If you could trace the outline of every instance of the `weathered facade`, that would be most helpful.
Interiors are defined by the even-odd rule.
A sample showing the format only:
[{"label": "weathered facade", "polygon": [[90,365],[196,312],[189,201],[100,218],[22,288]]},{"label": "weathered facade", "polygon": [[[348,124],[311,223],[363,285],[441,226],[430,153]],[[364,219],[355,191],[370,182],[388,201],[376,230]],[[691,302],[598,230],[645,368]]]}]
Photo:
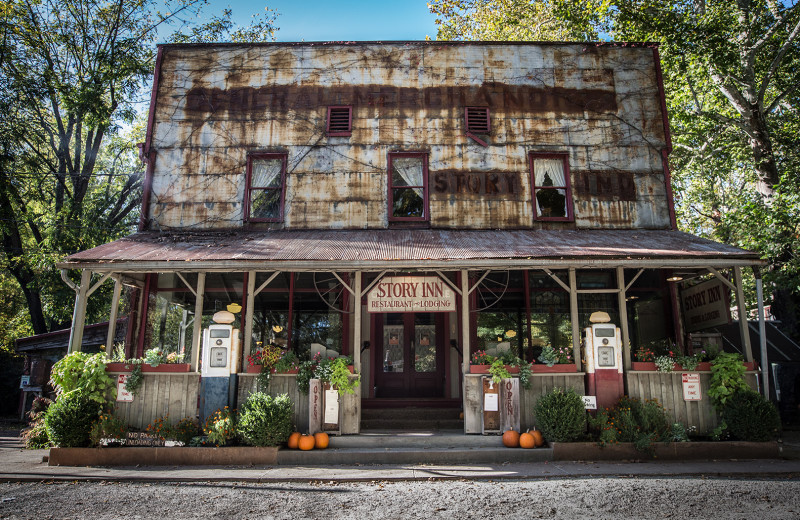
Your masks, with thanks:
[{"label": "weathered facade", "polygon": [[[572,351],[575,376],[549,376],[579,387],[585,359],[583,331],[593,311],[605,311],[620,329],[625,371],[631,369],[632,349],[658,339],[684,342],[675,280],[712,276],[724,281],[743,310],[741,268],[760,264],[756,255],[676,231],[668,163],[671,146],[657,51],[650,45],[414,42],[390,43],[314,43],[231,45],[170,45],[160,46],[147,135],[141,153],[148,166],[139,234],[66,258],[61,267],[83,270],[77,293],[72,349],[80,348],[83,308],[95,272],[138,287],[127,345],[130,354],[154,347],[191,353],[192,370],[198,370],[205,318],[233,303],[242,307],[234,325],[241,331],[243,353],[234,363],[240,365],[261,343],[272,342],[304,354],[321,349],[354,356],[362,393],[342,433],[358,433],[358,407],[428,403],[464,407],[466,433],[480,431],[469,411],[482,408],[466,392],[470,355],[477,350],[508,351],[534,361],[545,344]],[[545,392],[553,383],[543,379],[534,387]]]}]

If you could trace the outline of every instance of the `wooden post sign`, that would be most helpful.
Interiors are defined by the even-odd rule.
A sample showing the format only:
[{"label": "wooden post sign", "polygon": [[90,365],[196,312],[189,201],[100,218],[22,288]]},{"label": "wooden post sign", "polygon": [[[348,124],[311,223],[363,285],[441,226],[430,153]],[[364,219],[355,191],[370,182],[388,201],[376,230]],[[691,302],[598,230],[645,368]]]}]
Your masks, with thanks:
[{"label": "wooden post sign", "polygon": [[500,431],[504,432],[511,429],[520,432],[520,417],[519,394],[519,378],[508,378],[502,380],[500,396],[501,402],[501,421]]},{"label": "wooden post sign", "polygon": [[340,410],[339,401],[339,395],[337,390],[333,389],[330,383],[325,382],[323,386],[323,421],[322,430],[328,432],[334,432],[338,433],[340,430],[339,424],[340,426],[339,414]]},{"label": "wooden post sign", "polygon": [[309,383],[309,434],[313,434],[322,431],[323,402],[322,395],[322,386],[319,379],[311,379]]},{"label": "wooden post sign", "polygon": [[500,432],[500,385],[494,383],[490,377],[482,377],[483,393],[482,434]]}]

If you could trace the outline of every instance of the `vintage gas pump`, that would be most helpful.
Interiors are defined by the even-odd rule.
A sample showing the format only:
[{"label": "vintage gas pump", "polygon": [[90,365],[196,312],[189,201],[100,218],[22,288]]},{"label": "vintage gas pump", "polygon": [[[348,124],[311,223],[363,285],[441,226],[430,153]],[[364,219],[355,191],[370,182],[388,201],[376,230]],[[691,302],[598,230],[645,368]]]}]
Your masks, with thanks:
[{"label": "vintage gas pump", "polygon": [[239,341],[238,335],[239,330],[232,327],[233,315],[225,310],[214,314],[214,321],[228,323],[212,323],[203,333],[203,341],[201,373],[202,377],[201,392],[201,422],[205,420],[218,409],[231,405],[231,387],[235,388],[235,374],[238,357]]},{"label": "vintage gas pump", "polygon": [[[594,313],[590,319],[593,324],[585,329],[585,343],[587,394],[596,396],[598,409],[614,406],[624,394],[622,351],[622,345],[619,329],[612,323],[607,322],[611,320],[606,313]],[[598,314],[606,316],[596,316]]]}]

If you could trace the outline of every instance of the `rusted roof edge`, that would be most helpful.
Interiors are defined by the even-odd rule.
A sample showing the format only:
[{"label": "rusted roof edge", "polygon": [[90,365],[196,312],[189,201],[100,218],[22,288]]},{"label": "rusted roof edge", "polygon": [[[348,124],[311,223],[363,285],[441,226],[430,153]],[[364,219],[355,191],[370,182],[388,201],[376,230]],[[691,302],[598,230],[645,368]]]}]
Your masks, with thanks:
[{"label": "rusted roof edge", "polygon": [[371,41],[314,41],[292,42],[251,42],[247,43],[227,42],[173,43],[163,43],[157,44],[157,48],[193,48],[216,47],[297,47],[306,46],[310,47],[329,46],[402,45],[415,44],[420,44],[432,46],[487,46],[492,45],[515,46],[556,46],[579,45],[599,47],[646,48],[660,47],[659,42],[566,41],[465,41],[449,40],[445,41],[433,40],[375,40]]}]

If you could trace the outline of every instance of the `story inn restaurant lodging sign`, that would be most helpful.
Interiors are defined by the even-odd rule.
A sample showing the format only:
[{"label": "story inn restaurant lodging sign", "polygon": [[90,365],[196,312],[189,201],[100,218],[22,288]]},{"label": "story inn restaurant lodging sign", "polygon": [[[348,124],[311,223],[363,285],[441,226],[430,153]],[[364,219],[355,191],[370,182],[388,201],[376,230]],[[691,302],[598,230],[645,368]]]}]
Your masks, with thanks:
[{"label": "story inn restaurant lodging sign", "polygon": [[400,312],[454,312],[456,308],[455,293],[444,280],[438,277],[421,276],[408,276],[402,277],[388,276],[381,279],[367,295],[367,310],[371,313]]},{"label": "story inn restaurant lodging sign", "polygon": [[[682,307],[681,290],[693,308],[704,296],[692,296],[691,284],[718,279],[745,317],[742,269],[753,269],[760,289],[759,255],[677,231],[668,159],[672,147],[657,47],[647,44],[436,42],[173,44],[159,46],[146,138],[140,149],[147,166],[138,233],[67,257],[59,266],[76,295],[70,350],[81,350],[87,298],[101,283],[115,282],[109,339],[122,301],[128,317],[124,345],[127,357],[141,357],[149,349],[185,355],[187,373],[145,373],[141,394],[117,407],[132,425],[145,425],[168,412],[175,419],[197,414],[200,374],[214,368],[233,407],[255,390],[256,376],[246,374],[246,359],[268,343],[308,358],[317,353],[351,356],[361,387],[340,402],[341,433],[359,433],[362,408],[421,407],[464,410],[463,432],[480,433],[484,411],[482,374],[471,373],[471,357],[479,350],[535,362],[531,388],[516,391],[522,428],[533,427],[532,404],[553,387],[572,387],[582,396],[590,392],[584,372],[594,366],[596,386],[609,382],[634,397],[659,399],[677,419],[707,431],[716,421],[708,400],[683,402],[680,375],[632,370],[637,348],[668,341],[683,350],[687,334],[715,310],[702,310],[699,323]],[[583,363],[592,352],[590,316],[598,311],[607,314],[614,332],[594,342],[614,351],[618,369]],[[295,375],[274,376],[269,392],[288,392],[295,403],[298,428],[309,424],[309,397],[298,393]],[[225,336],[213,338],[231,353],[226,367],[205,367],[202,360],[213,330]],[[548,367],[536,361],[547,345],[569,355],[569,363]],[[740,325],[747,361],[754,361],[745,322]],[[233,322],[213,325],[213,316],[228,308]],[[499,396],[500,425],[508,408]],[[704,386],[710,374],[699,374]]]}]

